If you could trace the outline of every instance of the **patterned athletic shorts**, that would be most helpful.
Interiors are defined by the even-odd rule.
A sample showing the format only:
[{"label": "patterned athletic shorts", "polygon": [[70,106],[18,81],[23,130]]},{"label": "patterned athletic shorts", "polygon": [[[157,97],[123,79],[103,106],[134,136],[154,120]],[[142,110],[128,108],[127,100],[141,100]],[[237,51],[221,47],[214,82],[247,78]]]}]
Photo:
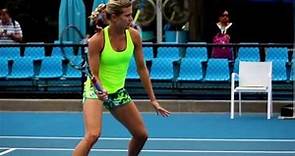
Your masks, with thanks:
[{"label": "patterned athletic shorts", "polygon": [[[125,88],[122,88],[120,89],[114,93],[108,95],[108,100],[105,102],[103,104],[106,109],[111,110],[119,106],[126,105],[124,104],[129,104],[132,100]],[[84,103],[86,99],[98,99],[98,98],[93,87],[91,87],[90,90],[86,91],[84,91],[83,96],[83,103]]]}]

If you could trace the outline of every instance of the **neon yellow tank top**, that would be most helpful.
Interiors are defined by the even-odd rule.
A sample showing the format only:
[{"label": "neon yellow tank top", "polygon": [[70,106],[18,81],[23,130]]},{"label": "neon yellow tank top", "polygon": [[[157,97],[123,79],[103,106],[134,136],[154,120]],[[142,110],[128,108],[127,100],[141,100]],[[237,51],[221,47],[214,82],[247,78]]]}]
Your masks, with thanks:
[{"label": "neon yellow tank top", "polygon": [[99,77],[100,75],[101,84],[104,89],[106,89],[109,94],[115,92],[119,89],[123,88],[125,84],[125,81],[128,69],[129,63],[133,54],[134,49],[134,45],[129,31],[127,28],[125,32],[126,36],[126,41],[127,45],[125,46],[125,50],[119,52],[114,50],[111,45],[108,31],[109,27],[107,26],[104,30],[104,46],[103,50],[101,54],[100,60]]}]

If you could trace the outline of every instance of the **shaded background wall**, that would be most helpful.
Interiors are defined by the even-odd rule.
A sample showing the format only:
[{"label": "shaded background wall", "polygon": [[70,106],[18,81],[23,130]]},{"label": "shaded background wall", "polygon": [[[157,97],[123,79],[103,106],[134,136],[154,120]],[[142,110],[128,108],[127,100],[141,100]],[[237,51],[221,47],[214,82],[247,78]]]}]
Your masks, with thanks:
[{"label": "shaded background wall", "polygon": [[0,0],[0,7],[6,7],[11,11],[11,16],[17,20],[20,24],[22,28],[23,32],[24,40],[28,42],[29,41],[42,41],[46,42],[51,41],[57,38],[58,28],[58,12],[60,1],[54,0]]},{"label": "shaded background wall", "polygon": [[[191,0],[192,6],[192,12],[193,14],[190,23],[190,41],[204,41],[211,42],[212,34],[212,29],[214,29],[217,18],[217,13],[220,9],[225,8],[229,10],[232,21],[237,29],[236,34],[239,38],[236,40],[243,42],[283,42],[294,43],[294,29],[293,0]],[[0,0],[0,7],[8,6],[12,12],[16,20],[19,21],[22,27],[25,41],[37,41],[52,42],[58,38],[58,13],[60,2],[60,0]],[[87,15],[89,15],[92,8],[93,0],[84,0],[86,8]]]},{"label": "shaded background wall", "polygon": [[205,18],[203,18],[203,28],[201,40],[204,39],[208,42],[211,42],[213,34],[211,33],[213,28],[211,27],[216,27],[215,23],[217,22],[218,18],[218,12],[222,9],[229,9],[230,19],[233,23],[235,40],[237,40],[232,42],[293,42],[294,25],[293,16],[293,7],[291,1],[275,0],[227,0],[223,1],[219,0],[212,0],[208,1],[204,1],[203,10],[203,14]]}]

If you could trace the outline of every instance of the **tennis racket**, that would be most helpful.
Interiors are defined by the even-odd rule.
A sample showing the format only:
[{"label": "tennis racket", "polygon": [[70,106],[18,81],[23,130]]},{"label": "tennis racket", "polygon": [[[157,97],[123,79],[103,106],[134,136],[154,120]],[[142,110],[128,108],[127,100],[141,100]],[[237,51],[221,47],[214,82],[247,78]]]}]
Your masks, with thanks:
[{"label": "tennis racket", "polygon": [[155,19],[156,13],[156,6],[153,0],[132,0],[133,13],[136,15],[133,15],[134,19],[134,21],[140,25],[141,26],[147,26]]},{"label": "tennis racket", "polygon": [[[90,78],[93,85],[97,92],[98,93],[102,93],[102,89],[98,83],[97,82],[96,78],[93,76],[89,66],[88,56],[87,39],[88,38],[85,38],[81,32],[77,27],[73,25],[68,25],[70,26],[65,27],[61,34],[60,39],[61,49],[63,56],[70,66],[78,70],[80,70]],[[73,54],[73,50],[70,51],[65,48],[69,48],[70,45],[74,48],[72,49],[80,50],[81,52],[81,56],[76,56]]]},{"label": "tennis racket", "polygon": [[182,25],[186,23],[189,19],[191,14],[189,10],[189,0],[166,0],[163,2],[162,11],[163,15],[166,20],[172,24],[177,25]]}]

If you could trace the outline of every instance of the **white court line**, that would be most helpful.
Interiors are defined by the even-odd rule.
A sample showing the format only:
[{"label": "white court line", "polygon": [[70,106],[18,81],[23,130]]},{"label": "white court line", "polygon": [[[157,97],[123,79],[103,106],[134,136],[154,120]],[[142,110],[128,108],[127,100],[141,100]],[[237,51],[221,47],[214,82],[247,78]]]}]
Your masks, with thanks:
[{"label": "white court line", "polygon": [[[207,139],[189,138],[148,138],[148,140],[155,141],[212,141],[217,142],[215,141],[224,142],[295,142],[295,139]],[[40,139],[53,140],[57,139],[58,140],[79,140],[83,138],[81,137],[51,137],[33,136],[0,136],[0,139]],[[130,140],[130,138],[121,138],[103,137],[99,139],[102,140]]]},{"label": "white court line", "polygon": [[[4,155],[13,151],[17,149],[15,148],[11,148],[9,149],[4,151],[0,153],[0,156]],[[5,149],[7,149],[6,147]]]},{"label": "white court line", "polygon": [[[251,154],[249,153],[256,154],[295,154],[295,151],[278,151],[280,150],[272,151],[252,151],[234,150],[236,151],[228,150],[219,150],[215,151],[209,150],[142,150],[142,152],[153,153],[246,153]],[[12,148],[15,150],[28,150],[45,151],[72,151],[75,149],[65,148]],[[90,151],[101,152],[127,152],[127,150],[125,149],[93,149]],[[0,147],[0,149],[7,149],[7,147]]]}]

